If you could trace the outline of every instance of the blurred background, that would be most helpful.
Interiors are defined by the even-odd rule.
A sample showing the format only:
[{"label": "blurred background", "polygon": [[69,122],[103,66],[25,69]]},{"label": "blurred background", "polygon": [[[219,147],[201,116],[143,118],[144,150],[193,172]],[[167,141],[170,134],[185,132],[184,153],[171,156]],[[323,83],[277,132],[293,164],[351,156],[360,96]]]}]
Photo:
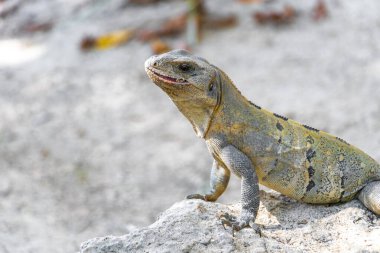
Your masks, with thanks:
[{"label": "blurred background", "polygon": [[[0,252],[51,252],[64,253],[77,251],[81,242],[96,236],[120,235],[152,223],[160,213],[189,194],[207,191],[212,160],[203,141],[196,137],[191,126],[162,91],[150,82],[144,71],[144,62],[150,55],[176,48],[186,48],[203,57],[224,70],[248,99],[265,108],[338,136],[359,147],[380,162],[380,2],[376,0],[349,1],[345,0],[305,1],[253,0],[176,1],[170,0],[0,0]],[[240,182],[234,176],[220,203],[234,203],[240,200]]]}]

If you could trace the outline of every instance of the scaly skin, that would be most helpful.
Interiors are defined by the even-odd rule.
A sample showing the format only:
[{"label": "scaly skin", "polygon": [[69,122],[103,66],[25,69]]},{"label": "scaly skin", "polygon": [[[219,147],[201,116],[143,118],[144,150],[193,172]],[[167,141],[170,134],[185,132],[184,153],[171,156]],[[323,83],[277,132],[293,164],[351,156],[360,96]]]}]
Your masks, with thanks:
[{"label": "scaly skin", "polygon": [[236,220],[224,220],[223,222],[232,226],[235,231],[254,224],[259,205],[259,183],[297,200],[309,203],[334,203],[348,201],[356,197],[369,209],[380,216],[380,165],[373,159],[362,151],[339,138],[268,111],[248,101],[238,90],[225,73],[205,60],[181,49],[157,56],[153,56],[146,61],[145,66],[148,75],[156,85],[166,92],[178,108],[191,123],[197,135],[205,140],[214,161],[211,173],[210,192],[204,195],[198,194],[189,195],[188,198],[196,198],[215,202],[227,187],[231,171],[241,178],[242,192],[241,198],[242,206],[241,216]]}]

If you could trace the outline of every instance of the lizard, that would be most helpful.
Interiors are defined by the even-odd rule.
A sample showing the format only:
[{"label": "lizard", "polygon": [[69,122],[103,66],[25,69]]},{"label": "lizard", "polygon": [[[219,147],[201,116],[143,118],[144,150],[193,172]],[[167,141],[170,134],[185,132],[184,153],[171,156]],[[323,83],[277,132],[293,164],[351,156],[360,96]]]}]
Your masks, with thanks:
[{"label": "lizard", "polygon": [[340,138],[269,111],[251,102],[243,96],[227,75],[222,70],[200,57],[180,49],[149,57],[145,63],[145,69],[149,78],[170,97],[179,110],[190,122],[198,137],[203,138],[213,159],[210,181],[210,191],[205,194],[193,194],[186,197],[190,199],[201,199],[207,201],[216,201],[224,192],[228,184],[231,172],[241,179],[241,212],[238,218],[228,215],[222,217],[222,224],[231,226],[234,232],[246,227],[259,228],[255,222],[259,207],[259,183],[293,199],[306,203],[321,204],[344,202],[357,198],[370,210],[380,216],[380,165],[371,157],[359,149]]}]

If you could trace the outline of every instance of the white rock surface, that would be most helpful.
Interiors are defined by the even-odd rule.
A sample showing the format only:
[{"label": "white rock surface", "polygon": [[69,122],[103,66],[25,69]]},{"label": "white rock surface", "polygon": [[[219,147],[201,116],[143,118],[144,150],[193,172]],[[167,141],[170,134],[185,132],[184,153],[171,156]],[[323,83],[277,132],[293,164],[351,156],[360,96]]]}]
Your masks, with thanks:
[{"label": "white rock surface", "polygon": [[380,220],[367,210],[356,200],[346,204],[329,206],[315,206],[297,203],[285,197],[261,192],[262,202],[257,221],[261,226],[261,235],[257,234],[251,229],[243,229],[233,235],[230,227],[224,228],[221,224],[219,217],[226,212],[232,214],[237,215],[239,211],[239,205],[228,206],[223,204],[206,202],[198,200],[190,200],[178,202],[159,216],[156,222],[147,227],[139,229],[122,236],[110,236],[91,239],[81,245],[81,253],[112,253],[147,252],[380,252]]}]

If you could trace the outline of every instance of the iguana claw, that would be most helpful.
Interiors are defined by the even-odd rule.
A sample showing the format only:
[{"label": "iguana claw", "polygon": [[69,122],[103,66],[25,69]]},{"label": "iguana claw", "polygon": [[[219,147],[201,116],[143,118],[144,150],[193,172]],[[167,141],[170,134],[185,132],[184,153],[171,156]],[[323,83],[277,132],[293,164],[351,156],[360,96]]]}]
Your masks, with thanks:
[{"label": "iguana claw", "polygon": [[227,213],[226,212],[223,216],[222,214],[221,221],[223,226],[227,225],[228,226],[232,227],[233,231],[239,231],[242,229],[250,226],[249,223],[249,221],[241,221],[234,216],[232,216]]},{"label": "iguana claw", "polygon": [[221,215],[221,221],[224,228],[225,228],[225,225],[230,226],[232,229],[232,235],[234,235],[234,231],[239,231],[244,228],[250,227],[255,230],[255,232],[261,235],[261,231],[259,226],[248,219],[242,220],[240,217],[239,219],[227,213],[223,213],[225,214]]}]

